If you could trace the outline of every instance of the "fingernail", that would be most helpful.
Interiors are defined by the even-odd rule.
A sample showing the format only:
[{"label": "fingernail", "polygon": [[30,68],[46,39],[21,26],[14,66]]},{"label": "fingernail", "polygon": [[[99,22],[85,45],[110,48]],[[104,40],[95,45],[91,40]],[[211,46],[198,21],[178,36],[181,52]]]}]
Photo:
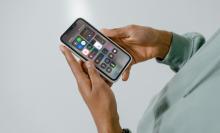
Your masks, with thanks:
[{"label": "fingernail", "polygon": [[62,53],[64,51],[63,48],[63,46],[59,46],[59,47]]},{"label": "fingernail", "polygon": [[91,62],[87,61],[88,62],[85,62],[87,68],[90,68],[93,64]]}]

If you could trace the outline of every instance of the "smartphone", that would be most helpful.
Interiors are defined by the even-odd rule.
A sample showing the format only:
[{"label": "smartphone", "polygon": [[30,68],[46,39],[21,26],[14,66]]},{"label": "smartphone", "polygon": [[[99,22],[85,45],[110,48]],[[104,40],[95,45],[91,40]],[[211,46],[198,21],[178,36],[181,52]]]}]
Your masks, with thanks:
[{"label": "smartphone", "polygon": [[65,45],[71,52],[77,56],[83,61],[91,61],[94,65],[100,74],[104,77],[109,81],[113,83],[117,81],[128,66],[131,63],[132,59],[131,55],[110,39],[104,35],[82,18],[78,18],[62,35],[60,38],[61,42],[65,44]]}]

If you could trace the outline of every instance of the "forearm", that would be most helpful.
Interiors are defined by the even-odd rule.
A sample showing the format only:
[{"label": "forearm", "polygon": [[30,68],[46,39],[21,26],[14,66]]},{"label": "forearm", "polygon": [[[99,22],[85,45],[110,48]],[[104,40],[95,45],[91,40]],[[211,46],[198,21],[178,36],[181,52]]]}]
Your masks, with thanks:
[{"label": "forearm", "polygon": [[195,32],[191,32],[183,35],[182,36],[174,33],[172,33],[173,35],[172,42],[170,46],[169,51],[166,56],[165,58],[156,58],[157,62],[165,64],[170,66],[170,67],[173,71],[178,72],[187,61],[194,55],[205,42],[205,38],[200,34]]}]

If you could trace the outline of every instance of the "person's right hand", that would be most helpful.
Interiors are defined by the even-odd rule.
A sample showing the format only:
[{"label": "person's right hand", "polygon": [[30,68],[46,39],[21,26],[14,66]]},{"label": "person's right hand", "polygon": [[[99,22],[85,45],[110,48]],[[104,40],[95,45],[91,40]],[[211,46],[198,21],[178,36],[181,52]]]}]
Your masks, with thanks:
[{"label": "person's right hand", "polygon": [[133,58],[131,63],[127,69],[124,72],[122,76],[122,80],[125,81],[127,80],[130,74],[130,72],[131,66],[137,63],[145,61],[149,59],[157,57],[163,59],[164,59],[167,54],[169,51],[170,46],[172,39],[172,34],[171,32],[158,30],[148,27],[134,25],[130,25],[125,27],[113,29],[101,29],[101,32],[105,35],[109,37],[116,43],[124,49],[129,53],[131,54],[132,58]]}]

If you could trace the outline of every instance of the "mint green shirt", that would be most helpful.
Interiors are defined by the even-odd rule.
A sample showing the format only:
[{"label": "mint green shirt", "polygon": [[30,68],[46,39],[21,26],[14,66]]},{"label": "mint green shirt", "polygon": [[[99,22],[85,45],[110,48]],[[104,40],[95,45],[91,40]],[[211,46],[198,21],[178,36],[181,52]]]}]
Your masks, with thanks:
[{"label": "mint green shirt", "polygon": [[169,53],[164,60],[157,59],[158,62],[164,64],[169,65],[171,69],[177,73],[166,85],[158,94],[153,97],[150,103],[138,125],[137,133],[220,133],[220,28],[206,43],[204,38],[201,34],[195,33],[188,33],[181,36],[173,33],[173,38]]}]

